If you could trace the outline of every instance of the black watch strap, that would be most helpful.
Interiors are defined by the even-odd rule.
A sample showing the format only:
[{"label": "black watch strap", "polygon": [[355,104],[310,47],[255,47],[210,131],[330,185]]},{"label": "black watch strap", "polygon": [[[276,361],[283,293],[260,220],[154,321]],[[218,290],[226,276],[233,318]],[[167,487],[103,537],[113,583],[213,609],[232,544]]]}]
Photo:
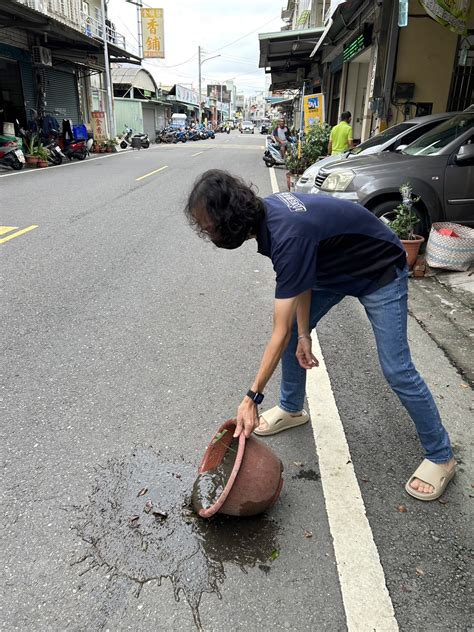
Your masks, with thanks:
[{"label": "black watch strap", "polygon": [[261,404],[264,398],[264,394],[259,392],[255,392],[249,389],[247,393],[247,396],[257,405]]}]

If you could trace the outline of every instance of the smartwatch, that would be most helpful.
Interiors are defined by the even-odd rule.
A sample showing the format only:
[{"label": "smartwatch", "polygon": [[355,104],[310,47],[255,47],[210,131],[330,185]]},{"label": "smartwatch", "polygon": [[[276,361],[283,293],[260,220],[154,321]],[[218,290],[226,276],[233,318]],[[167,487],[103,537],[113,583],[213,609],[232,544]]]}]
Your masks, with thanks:
[{"label": "smartwatch", "polygon": [[259,392],[255,392],[249,389],[246,395],[257,405],[260,405],[264,398],[264,394]]}]

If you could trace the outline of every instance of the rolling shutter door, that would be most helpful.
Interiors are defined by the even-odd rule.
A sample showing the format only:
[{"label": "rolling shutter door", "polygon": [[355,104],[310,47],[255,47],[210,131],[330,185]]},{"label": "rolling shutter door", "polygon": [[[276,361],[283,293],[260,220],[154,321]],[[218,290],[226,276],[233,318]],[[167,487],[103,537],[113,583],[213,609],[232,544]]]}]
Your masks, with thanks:
[{"label": "rolling shutter door", "polygon": [[44,81],[46,97],[46,112],[53,115],[60,121],[63,119],[71,119],[74,125],[82,122],[80,120],[77,81],[75,73],[62,71],[50,68],[45,68],[41,70],[44,72]]}]

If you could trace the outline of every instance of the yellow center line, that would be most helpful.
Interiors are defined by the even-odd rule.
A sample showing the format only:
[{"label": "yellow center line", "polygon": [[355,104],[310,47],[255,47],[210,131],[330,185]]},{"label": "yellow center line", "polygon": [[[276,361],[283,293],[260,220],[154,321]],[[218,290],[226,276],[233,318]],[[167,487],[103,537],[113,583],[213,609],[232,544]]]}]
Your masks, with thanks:
[{"label": "yellow center line", "polygon": [[0,226],[0,235],[5,234],[14,230],[18,229],[18,227],[12,226]]},{"label": "yellow center line", "polygon": [[0,240],[0,244],[2,244],[12,239],[32,230],[38,227],[38,225],[32,225],[28,227],[17,231],[8,236],[1,239]]},{"label": "yellow center line", "polygon": [[168,166],[164,166],[159,168],[136,179],[136,181],[140,181],[165,169],[169,167]]}]

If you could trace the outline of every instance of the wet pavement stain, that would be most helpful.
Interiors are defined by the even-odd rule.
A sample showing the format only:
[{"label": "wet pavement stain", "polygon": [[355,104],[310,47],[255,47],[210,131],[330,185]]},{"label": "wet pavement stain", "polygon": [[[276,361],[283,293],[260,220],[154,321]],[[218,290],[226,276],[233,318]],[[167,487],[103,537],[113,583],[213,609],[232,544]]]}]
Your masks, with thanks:
[{"label": "wet pavement stain", "polygon": [[307,470],[301,470],[296,474],[293,477],[293,479],[301,479],[313,481],[316,481],[320,479],[320,474],[315,471],[316,470],[309,469]]},{"label": "wet pavement stain", "polygon": [[78,534],[90,546],[86,553],[78,562],[90,565],[79,573],[104,565],[114,576],[126,578],[137,584],[137,596],[146,582],[168,578],[172,583],[176,601],[183,594],[191,609],[197,629],[202,630],[199,612],[199,605],[203,593],[214,593],[221,597],[219,589],[225,579],[224,563],[233,563],[243,571],[258,564],[267,565],[272,554],[277,548],[278,524],[265,515],[252,518],[236,518],[217,516],[211,520],[200,519],[191,509],[191,495],[198,468],[184,463],[167,463],[151,449],[137,450],[126,460],[112,460],[98,469],[95,487],[90,496],[89,504],[79,509],[79,520],[75,527]]}]

